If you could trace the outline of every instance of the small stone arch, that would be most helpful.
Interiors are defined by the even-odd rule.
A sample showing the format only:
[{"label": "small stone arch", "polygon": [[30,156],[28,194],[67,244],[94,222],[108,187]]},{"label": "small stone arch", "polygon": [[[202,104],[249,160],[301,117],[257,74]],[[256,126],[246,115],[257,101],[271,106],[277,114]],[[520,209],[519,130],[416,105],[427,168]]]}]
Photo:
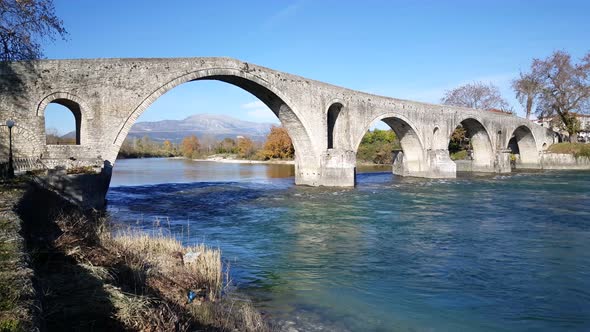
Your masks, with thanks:
[{"label": "small stone arch", "polygon": [[337,143],[335,143],[337,140],[337,136],[336,132],[338,131],[336,126],[338,121],[337,121],[344,107],[343,103],[338,101],[334,101],[328,108],[326,113],[327,129],[327,148],[330,149],[334,148]]},{"label": "small stone arch", "polygon": [[[19,121],[15,121],[15,125],[12,129],[13,153],[13,158],[17,159],[28,158],[36,158],[40,157],[42,152],[39,148],[42,144],[39,140],[38,135],[36,135],[36,131],[29,127],[27,123],[23,123]],[[9,138],[9,129],[5,126],[0,126],[0,162],[8,161],[8,146],[4,146],[5,142],[7,142]]]},{"label": "small stone arch", "polygon": [[79,97],[75,95],[68,92],[54,92],[44,97],[39,103],[37,107],[36,114],[38,116],[44,116],[45,108],[51,103],[57,103],[69,108],[71,106],[75,106],[79,108],[81,113],[85,114],[85,118],[90,119],[92,118],[91,114],[90,109],[83,100]]},{"label": "small stone arch", "polygon": [[[71,111],[74,117],[75,121],[76,141],[76,145],[80,145],[82,142],[82,134],[83,128],[82,128],[84,121],[93,117],[89,116],[89,109],[83,101],[82,99],[75,95],[67,92],[55,92],[48,95],[42,99],[37,108],[37,116],[44,118],[46,109],[49,104],[54,103],[64,106]],[[44,130],[44,136],[47,134]],[[44,124],[42,128],[46,128]]]},{"label": "small stone arch", "polygon": [[535,165],[539,163],[539,152],[537,146],[536,139],[533,132],[529,127],[525,125],[521,125],[513,131],[507,146],[514,154],[519,154],[520,158],[520,163],[526,167],[526,165]]}]

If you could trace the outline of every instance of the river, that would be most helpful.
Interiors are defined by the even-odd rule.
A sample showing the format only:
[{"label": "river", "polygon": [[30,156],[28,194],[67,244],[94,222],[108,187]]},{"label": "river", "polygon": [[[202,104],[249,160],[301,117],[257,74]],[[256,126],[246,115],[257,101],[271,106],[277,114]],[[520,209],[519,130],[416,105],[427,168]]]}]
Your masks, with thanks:
[{"label": "river", "polygon": [[385,168],[358,174],[356,188],[316,188],[295,186],[292,165],[235,164],[165,159],[117,160],[108,196],[108,210],[117,223],[152,229],[157,220],[163,221],[172,232],[186,243],[205,243],[222,248],[224,261],[230,264],[232,278],[240,290],[248,294],[283,330],[323,331],[590,331],[590,172],[520,172],[507,175],[463,176],[456,179],[438,180],[395,177]]}]

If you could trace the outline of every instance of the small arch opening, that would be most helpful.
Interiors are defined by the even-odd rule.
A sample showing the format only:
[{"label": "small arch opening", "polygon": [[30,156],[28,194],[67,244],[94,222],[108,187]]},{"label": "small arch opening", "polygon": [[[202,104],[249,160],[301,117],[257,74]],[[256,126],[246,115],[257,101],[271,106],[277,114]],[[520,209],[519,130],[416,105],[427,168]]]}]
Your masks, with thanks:
[{"label": "small arch opening", "polygon": [[435,127],[433,130],[433,135],[436,136],[437,135],[439,131],[439,127]]},{"label": "small arch opening", "polygon": [[[508,147],[511,151],[512,156],[511,158],[513,167],[518,168],[534,168],[538,163],[538,154],[536,142],[531,130],[527,127],[523,125],[515,129],[508,143]],[[542,147],[545,148],[546,144]]]},{"label": "small arch opening", "polygon": [[335,139],[334,135],[334,131],[338,117],[339,116],[343,106],[341,103],[333,103],[329,108],[327,114],[327,140],[328,138],[327,144],[327,148],[330,149],[334,148],[334,143]]},{"label": "small arch opening", "polygon": [[62,99],[56,99],[47,105],[44,112],[45,122],[46,144],[49,145],[80,145],[81,110],[79,104],[70,100]]}]

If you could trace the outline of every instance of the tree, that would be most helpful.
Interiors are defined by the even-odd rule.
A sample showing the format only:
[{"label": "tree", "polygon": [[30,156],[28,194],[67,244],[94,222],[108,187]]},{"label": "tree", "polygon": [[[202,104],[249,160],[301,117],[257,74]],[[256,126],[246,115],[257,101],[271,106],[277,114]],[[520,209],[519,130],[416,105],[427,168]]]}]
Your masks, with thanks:
[{"label": "tree", "polygon": [[65,39],[67,32],[63,26],[63,22],[55,15],[54,5],[52,0],[0,0],[0,61],[7,61],[28,60],[42,58],[42,54],[40,42],[45,39],[55,40],[55,36],[57,35]]},{"label": "tree", "polygon": [[576,125],[576,120],[575,112],[582,113],[588,113],[590,104],[590,53],[586,54],[579,63],[573,64],[570,55],[563,51],[556,51],[549,57],[543,60],[539,59],[534,59],[531,67],[531,75],[539,82],[541,89],[539,96],[539,104],[537,108],[537,113],[542,117],[548,117],[557,116],[562,122],[569,135],[570,142],[576,142],[579,129],[579,125]]},{"label": "tree", "polygon": [[167,152],[173,151],[172,150],[172,143],[168,140],[164,140],[163,144],[162,145],[163,149]]},{"label": "tree", "polygon": [[162,155],[163,154],[167,156],[173,156],[175,155],[174,146],[170,140],[164,140],[164,141],[162,144],[161,148],[163,151]]},{"label": "tree", "polygon": [[393,150],[401,148],[398,140],[393,130],[385,130],[375,129],[372,131],[370,130],[364,135],[357,151],[357,160],[359,161],[368,162],[376,164],[391,164],[393,161]]},{"label": "tree", "polygon": [[199,150],[200,145],[198,140],[196,136],[195,135],[191,135],[184,138],[181,145],[181,148],[183,156],[187,158],[195,158]]},{"label": "tree", "polygon": [[441,100],[441,104],[456,106],[487,110],[494,109],[499,109],[505,111],[509,111],[509,105],[502,97],[498,88],[492,84],[485,84],[481,82],[475,82],[473,83],[464,85],[451,90],[447,90],[444,96]]},{"label": "tree", "polygon": [[214,135],[210,133],[204,133],[199,140],[202,150],[209,154],[210,152],[214,150],[215,146],[217,143],[217,141]]},{"label": "tree", "polygon": [[273,158],[284,159],[292,159],[294,155],[294,148],[291,140],[285,128],[281,127],[272,126],[270,132],[264,145],[264,150],[263,148],[262,155],[263,159],[269,159]]},{"label": "tree", "polygon": [[254,144],[252,140],[250,138],[246,137],[239,137],[237,143],[237,147],[238,153],[240,157],[245,158],[251,157],[254,153]]},{"label": "tree", "polygon": [[541,91],[541,85],[538,79],[531,74],[523,74],[521,71],[520,78],[513,81],[512,83],[512,87],[516,94],[516,97],[521,104],[525,107],[526,113],[526,118],[530,120],[530,116],[532,109],[534,101],[539,95]]},{"label": "tree", "polygon": [[448,149],[450,153],[455,153],[466,149],[465,144],[466,146],[467,133],[466,129],[461,125],[460,125],[452,132],[451,137],[449,144]]},{"label": "tree", "polygon": [[230,154],[237,153],[237,150],[236,143],[233,139],[229,138],[225,138],[217,144],[216,153],[228,153]]}]

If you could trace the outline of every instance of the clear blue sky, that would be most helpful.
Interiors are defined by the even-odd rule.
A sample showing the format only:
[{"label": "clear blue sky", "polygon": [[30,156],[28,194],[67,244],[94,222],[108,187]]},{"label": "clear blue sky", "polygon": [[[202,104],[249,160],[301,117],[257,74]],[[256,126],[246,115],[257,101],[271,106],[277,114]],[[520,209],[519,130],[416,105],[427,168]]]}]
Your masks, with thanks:
[{"label": "clear blue sky", "polygon": [[[548,57],[554,50],[565,50],[577,58],[590,51],[590,1],[517,1],[344,1],[301,0],[297,1],[93,1],[55,0],[56,10],[70,34],[67,41],[47,42],[44,47],[46,58],[158,57],[228,56],[275,69],[354,89],[389,96],[437,103],[445,90],[473,81],[492,82],[500,87],[504,95],[521,115],[521,110],[509,86],[520,70],[527,70],[532,59]],[[177,87],[155,102],[139,120],[181,119],[195,113],[221,113],[252,121],[277,121],[272,112],[256,103],[257,99],[236,87],[221,82],[194,82]],[[57,121],[49,122],[47,127],[57,127],[62,133],[71,130],[60,116]]]}]

